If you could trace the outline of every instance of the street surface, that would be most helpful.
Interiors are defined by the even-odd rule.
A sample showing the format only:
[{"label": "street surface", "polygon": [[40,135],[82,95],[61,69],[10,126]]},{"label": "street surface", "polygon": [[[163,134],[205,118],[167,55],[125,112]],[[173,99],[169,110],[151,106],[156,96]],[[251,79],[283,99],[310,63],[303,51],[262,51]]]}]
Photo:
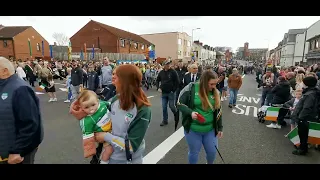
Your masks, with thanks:
[{"label": "street surface", "polygon": [[[255,75],[246,75],[243,80],[243,85],[239,92],[237,107],[232,109],[228,108],[228,101],[223,101],[223,114],[224,136],[219,142],[219,149],[224,159],[227,164],[286,164],[320,164],[320,153],[312,149],[306,157],[292,156],[293,144],[283,136],[289,132],[289,127],[283,128],[279,130],[275,129],[270,129],[265,126],[268,123],[263,124],[259,123],[255,115],[260,103],[261,91],[256,89]],[[48,103],[48,96],[44,94],[39,94],[41,105],[42,116],[44,125],[44,139],[36,156],[36,163],[47,164],[88,164],[89,160],[83,158],[82,139],[78,121],[68,113],[68,104],[63,103],[67,94],[59,89],[65,87],[56,83],[58,102]],[[146,142],[145,163],[172,164],[187,164],[188,160],[187,156],[188,152],[188,148],[183,137],[183,128],[174,133],[174,127],[173,116],[169,108],[169,125],[164,127],[159,126],[162,119],[162,115],[160,95],[155,89],[147,91],[147,95],[152,103],[152,120],[145,138]],[[199,164],[205,164],[205,154],[202,147],[199,159]],[[216,164],[223,163],[217,152]]]}]

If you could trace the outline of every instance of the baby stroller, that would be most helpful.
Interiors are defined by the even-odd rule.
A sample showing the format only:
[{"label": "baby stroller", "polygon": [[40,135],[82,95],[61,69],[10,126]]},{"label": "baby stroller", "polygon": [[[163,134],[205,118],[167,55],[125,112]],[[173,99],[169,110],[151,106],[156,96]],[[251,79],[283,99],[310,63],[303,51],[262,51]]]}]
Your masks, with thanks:
[{"label": "baby stroller", "polygon": [[257,114],[258,120],[260,123],[264,123],[266,121],[270,121],[277,122],[277,119],[279,114],[279,110],[282,108],[284,108],[282,104],[272,104],[274,105],[270,106],[265,105],[261,107],[259,112]]}]

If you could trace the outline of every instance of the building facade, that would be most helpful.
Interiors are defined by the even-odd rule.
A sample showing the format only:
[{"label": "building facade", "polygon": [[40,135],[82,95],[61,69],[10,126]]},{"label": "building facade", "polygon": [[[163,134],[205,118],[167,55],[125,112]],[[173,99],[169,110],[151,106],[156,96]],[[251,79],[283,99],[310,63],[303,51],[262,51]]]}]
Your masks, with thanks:
[{"label": "building facade", "polygon": [[[281,52],[280,65],[283,66],[287,67],[289,66],[293,66],[296,64],[295,61],[296,42],[297,36],[299,34],[301,35],[302,33],[302,36],[299,36],[298,42],[299,40],[299,45],[297,48],[297,52],[299,52],[301,48],[302,53],[303,51],[303,45],[300,44],[304,42],[301,42],[300,41],[306,29],[290,29],[287,34],[286,32],[284,35],[284,37],[282,41],[282,48]],[[299,57],[296,58],[297,59],[299,59]],[[297,55],[299,55],[298,53]]]},{"label": "building facade", "polygon": [[140,36],[133,33],[122,30],[99,22],[91,20],[83,27],[70,38],[71,43],[73,52],[81,52],[87,51],[88,53],[94,51],[100,53],[113,53],[134,54],[143,54],[148,57],[148,48],[153,44]]},{"label": "building facade", "polygon": [[319,44],[320,38],[320,20],[310,26],[307,31],[306,40],[309,44],[309,45],[307,49],[306,60],[307,58],[307,64],[312,64],[319,63],[320,61],[320,48]]},{"label": "building facade", "polygon": [[167,32],[165,33],[144,34],[140,35],[140,36],[145,39],[152,43],[156,46],[156,56],[160,58],[164,58],[179,59],[186,61],[191,60],[191,36],[184,32]]},{"label": "building facade", "polygon": [[50,53],[49,44],[33,27],[29,26],[0,26],[0,43],[1,41],[0,50],[0,55],[10,59],[32,60],[35,59],[45,59],[50,60]]}]

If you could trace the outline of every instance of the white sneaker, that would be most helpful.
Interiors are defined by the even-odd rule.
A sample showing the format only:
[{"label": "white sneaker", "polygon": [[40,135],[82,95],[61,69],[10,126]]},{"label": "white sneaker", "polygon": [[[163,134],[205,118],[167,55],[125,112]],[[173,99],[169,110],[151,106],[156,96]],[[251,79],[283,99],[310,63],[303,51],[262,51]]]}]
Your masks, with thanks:
[{"label": "white sneaker", "polygon": [[224,100],[227,100],[227,97],[224,97]]},{"label": "white sneaker", "polygon": [[281,125],[277,124],[276,123],[276,128],[279,129],[281,129]]},{"label": "white sneaker", "polygon": [[277,127],[275,123],[270,123],[272,124],[266,125],[266,127],[271,128],[272,128],[276,129]]},{"label": "white sneaker", "polygon": [[225,101],[224,100],[223,96],[222,98],[221,96],[221,102]]},{"label": "white sneaker", "polygon": [[53,100],[51,101],[56,102],[57,100],[57,98],[53,98]]},{"label": "white sneaker", "polygon": [[53,98],[50,98],[48,102],[52,102],[53,100]]},{"label": "white sneaker", "polygon": [[65,100],[64,103],[70,103],[70,100]]}]

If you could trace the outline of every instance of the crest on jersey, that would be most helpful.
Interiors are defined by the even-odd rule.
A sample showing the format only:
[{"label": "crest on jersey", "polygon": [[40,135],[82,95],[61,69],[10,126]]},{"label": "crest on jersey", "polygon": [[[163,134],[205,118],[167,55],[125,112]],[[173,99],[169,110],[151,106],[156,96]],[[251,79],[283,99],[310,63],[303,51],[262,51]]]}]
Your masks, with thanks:
[{"label": "crest on jersey", "polygon": [[8,93],[2,93],[1,97],[3,101],[4,100],[8,98]]}]

